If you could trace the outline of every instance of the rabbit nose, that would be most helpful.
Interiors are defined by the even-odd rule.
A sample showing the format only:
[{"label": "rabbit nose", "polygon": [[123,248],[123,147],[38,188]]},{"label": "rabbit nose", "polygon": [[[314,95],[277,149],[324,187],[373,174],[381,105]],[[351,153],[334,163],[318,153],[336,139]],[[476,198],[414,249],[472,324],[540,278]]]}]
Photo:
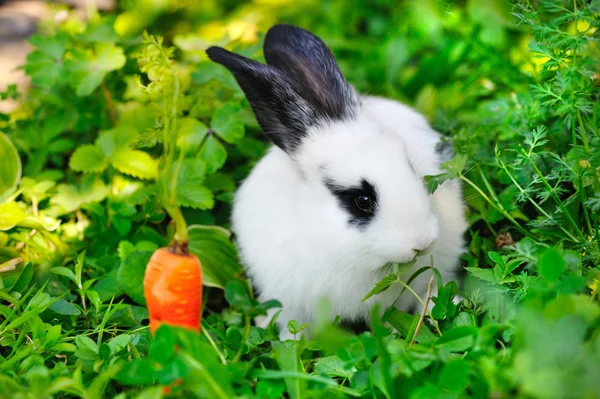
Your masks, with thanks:
[{"label": "rabbit nose", "polygon": [[434,242],[435,241],[431,241],[419,240],[417,244],[413,249],[417,256],[427,254],[432,249]]}]

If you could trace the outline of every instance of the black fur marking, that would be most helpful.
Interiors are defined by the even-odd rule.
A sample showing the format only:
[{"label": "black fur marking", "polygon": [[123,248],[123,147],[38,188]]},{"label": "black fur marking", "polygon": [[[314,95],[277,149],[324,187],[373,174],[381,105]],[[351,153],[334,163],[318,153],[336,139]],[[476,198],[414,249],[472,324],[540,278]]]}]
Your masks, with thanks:
[{"label": "black fur marking", "polygon": [[442,162],[445,162],[451,159],[454,155],[454,150],[452,142],[448,140],[444,139],[443,139],[437,143],[435,147],[435,150],[437,154],[439,154]]},{"label": "black fur marking", "polygon": [[[325,179],[324,182],[325,185],[337,199],[342,208],[348,212],[350,216],[349,223],[360,228],[366,227],[376,216],[378,207],[376,188],[364,178],[358,186],[347,187],[341,186],[330,179]],[[370,198],[372,206],[370,211],[365,211],[358,206],[356,198],[360,196],[366,196]]]},{"label": "black fur marking", "polygon": [[418,309],[416,304],[411,304],[407,310],[407,313],[412,314],[412,315],[416,314]]},{"label": "black fur marking", "polygon": [[259,124],[268,138],[276,145],[290,154],[299,146],[309,127],[326,121],[345,120],[353,117],[358,103],[357,94],[344,78],[331,52],[319,38],[307,31],[290,25],[275,25],[267,33],[264,44],[265,57],[268,66],[218,47],[210,47],[206,52],[211,60],[224,66],[233,74],[249,101]]},{"label": "black fur marking", "polygon": [[370,327],[368,323],[364,320],[355,320],[351,321],[343,319],[339,324],[341,328],[352,331],[356,334],[358,335],[365,332],[370,331]]},{"label": "black fur marking", "polygon": [[318,110],[322,117],[334,120],[349,118],[354,112],[358,100],[355,92],[343,76],[333,55],[330,50],[321,39],[306,30],[286,24],[274,25],[267,33],[264,42],[264,54],[267,64],[275,67],[283,72],[290,79],[290,83],[302,94],[304,98]]},{"label": "black fur marking", "polygon": [[315,121],[317,114],[292,86],[287,81],[281,72],[275,68],[236,54],[219,47],[211,47],[206,51],[210,59],[224,66],[230,70],[244,92],[265,135],[276,145],[287,152],[292,152],[299,144],[309,125]]}]

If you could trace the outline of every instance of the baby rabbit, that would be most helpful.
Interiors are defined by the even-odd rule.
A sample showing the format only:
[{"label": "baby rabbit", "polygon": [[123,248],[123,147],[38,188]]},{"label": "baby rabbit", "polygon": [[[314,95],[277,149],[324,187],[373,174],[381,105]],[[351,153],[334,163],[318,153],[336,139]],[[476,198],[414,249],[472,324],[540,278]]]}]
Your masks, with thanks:
[{"label": "baby rabbit", "polygon": [[[226,67],[234,76],[244,92],[265,135],[274,145],[255,167],[236,193],[232,221],[243,262],[261,300],[276,299],[284,306],[277,321],[282,339],[291,337],[285,325],[293,319],[301,323],[313,321],[321,298],[329,299],[334,314],[349,322],[368,321],[373,304],[380,303],[383,311],[392,304],[403,310],[414,309],[418,301],[408,291],[399,296],[403,288],[396,284],[383,293],[372,297],[363,303],[361,299],[390,271],[390,263],[417,261],[404,275],[405,281],[418,269],[431,264],[430,255],[445,280],[454,279],[459,257],[464,249],[463,234],[467,228],[460,186],[457,181],[446,181],[431,196],[424,185],[423,176],[441,174],[442,155],[436,150],[441,139],[422,116],[408,107],[392,100],[359,95],[345,79],[331,52],[321,39],[301,28],[280,23],[267,32],[264,42],[265,65],[216,46],[206,50],[210,59]],[[410,284],[423,298],[431,273],[429,269]]]}]

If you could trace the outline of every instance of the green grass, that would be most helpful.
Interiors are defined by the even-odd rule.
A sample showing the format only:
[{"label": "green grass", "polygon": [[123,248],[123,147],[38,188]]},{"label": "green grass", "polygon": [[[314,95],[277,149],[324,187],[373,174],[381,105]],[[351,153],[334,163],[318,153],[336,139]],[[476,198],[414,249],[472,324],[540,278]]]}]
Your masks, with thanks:
[{"label": "green grass", "polygon": [[[28,89],[11,86],[1,96],[18,100],[20,107],[0,119],[0,398],[86,397],[160,398],[168,385],[171,397],[231,398],[462,398],[600,398],[600,89],[600,4],[596,1],[414,1],[399,5],[392,1],[177,1],[151,2],[122,0],[118,12],[98,15],[91,9],[88,23],[71,14],[66,21],[44,20],[24,68],[34,84]],[[219,44],[259,60],[263,33],[275,22],[291,22],[315,32],[331,47],[349,81],[360,91],[402,100],[426,115],[433,126],[454,142],[456,155],[443,174],[426,178],[430,191],[445,179],[460,179],[468,209],[468,250],[462,260],[466,279],[460,284],[436,280],[439,290],[432,313],[422,318],[391,309],[373,320],[369,331],[358,335],[321,320],[310,326],[289,323],[296,340],[280,343],[275,327],[257,328],[251,320],[278,303],[260,303],[254,298],[228,230],[233,192],[268,147],[241,91],[226,69],[207,61],[203,51],[209,44]],[[182,216],[189,226],[190,250],[202,260],[205,283],[202,329],[200,336],[166,326],[150,337],[142,288],[144,268],[153,250],[168,244],[177,233],[163,206],[165,195],[183,206]],[[167,191],[160,162],[165,132],[178,136],[176,147],[181,159],[176,190]],[[371,291],[375,295],[390,284],[407,284],[392,274]],[[301,338],[305,328],[311,328],[311,341]],[[452,300],[459,292],[464,299],[456,305]]]}]

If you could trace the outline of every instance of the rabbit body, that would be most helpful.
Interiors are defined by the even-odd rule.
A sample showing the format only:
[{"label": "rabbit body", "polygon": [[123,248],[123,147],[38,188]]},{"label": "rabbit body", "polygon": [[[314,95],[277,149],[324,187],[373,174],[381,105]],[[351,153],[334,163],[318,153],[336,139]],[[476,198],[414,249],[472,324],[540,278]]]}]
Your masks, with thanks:
[{"label": "rabbit body", "polygon": [[[413,267],[404,273],[404,281],[420,268],[431,264],[430,255],[445,281],[454,279],[459,257],[463,250],[463,234],[466,228],[460,187],[456,181],[447,181],[436,190],[429,201],[422,195],[403,194],[403,182],[412,176],[402,176],[403,170],[394,170],[391,165],[405,161],[401,158],[409,154],[423,176],[441,173],[435,146],[440,138],[415,111],[393,101],[370,97],[363,99],[365,117],[370,118],[364,125],[379,125],[376,133],[357,123],[328,130],[332,136],[343,135],[356,131],[358,144],[352,149],[359,150],[364,160],[365,152],[372,157],[374,175],[397,186],[397,203],[389,203],[390,209],[382,209],[382,217],[389,217],[378,231],[370,233],[352,230],[335,199],[314,175],[318,155],[310,153],[310,148],[297,157],[302,167],[276,146],[259,162],[237,192],[232,220],[243,262],[262,300],[277,299],[284,305],[278,321],[283,336],[289,335],[285,326],[292,319],[301,323],[313,321],[321,299],[328,299],[334,315],[350,321],[368,320],[372,306],[377,301],[384,309],[395,303],[398,308],[407,311],[415,306],[418,300],[407,291],[399,298],[403,286],[396,284],[386,291],[361,303],[361,299],[391,270],[381,267],[388,262],[405,261],[403,248],[393,248],[393,223],[407,230],[420,231],[428,217],[435,216],[438,222],[438,233],[430,253],[418,257]],[[411,283],[411,288],[423,298],[431,272],[422,274]],[[336,144],[339,137],[331,137],[329,151],[339,151],[339,157],[351,155]],[[389,159],[374,147],[369,152],[369,146],[389,148]],[[352,182],[352,158],[347,158],[348,178]],[[315,147],[325,144],[322,135],[315,134]],[[377,146],[372,143],[379,136],[390,135]],[[392,151],[394,144],[400,147],[405,144],[405,151]],[[419,194],[424,193],[424,187],[416,187]]]},{"label": "rabbit body", "polygon": [[[395,101],[371,96],[359,96],[345,80],[331,54],[322,41],[307,31],[287,25],[277,25],[268,32],[265,41],[265,65],[219,48],[208,49],[209,57],[230,69],[244,91],[265,134],[275,144],[258,163],[237,191],[233,208],[232,223],[243,262],[261,300],[277,299],[283,307],[278,320],[282,339],[290,336],[285,326],[292,319],[301,323],[314,321],[322,299],[328,300],[333,314],[347,321],[368,321],[374,303],[380,303],[382,310],[392,305],[406,311],[413,309],[418,300],[398,284],[362,303],[362,299],[390,270],[390,263],[416,262],[402,277],[405,282],[417,269],[431,265],[431,256],[444,281],[455,278],[459,257],[464,250],[463,235],[467,227],[460,186],[457,181],[445,181],[431,196],[426,189],[422,177],[441,173],[440,166],[445,157],[437,150],[442,137],[428,125],[424,117],[410,108]],[[431,274],[430,269],[411,282],[411,288],[423,298]],[[274,315],[272,309],[265,323]]]}]

